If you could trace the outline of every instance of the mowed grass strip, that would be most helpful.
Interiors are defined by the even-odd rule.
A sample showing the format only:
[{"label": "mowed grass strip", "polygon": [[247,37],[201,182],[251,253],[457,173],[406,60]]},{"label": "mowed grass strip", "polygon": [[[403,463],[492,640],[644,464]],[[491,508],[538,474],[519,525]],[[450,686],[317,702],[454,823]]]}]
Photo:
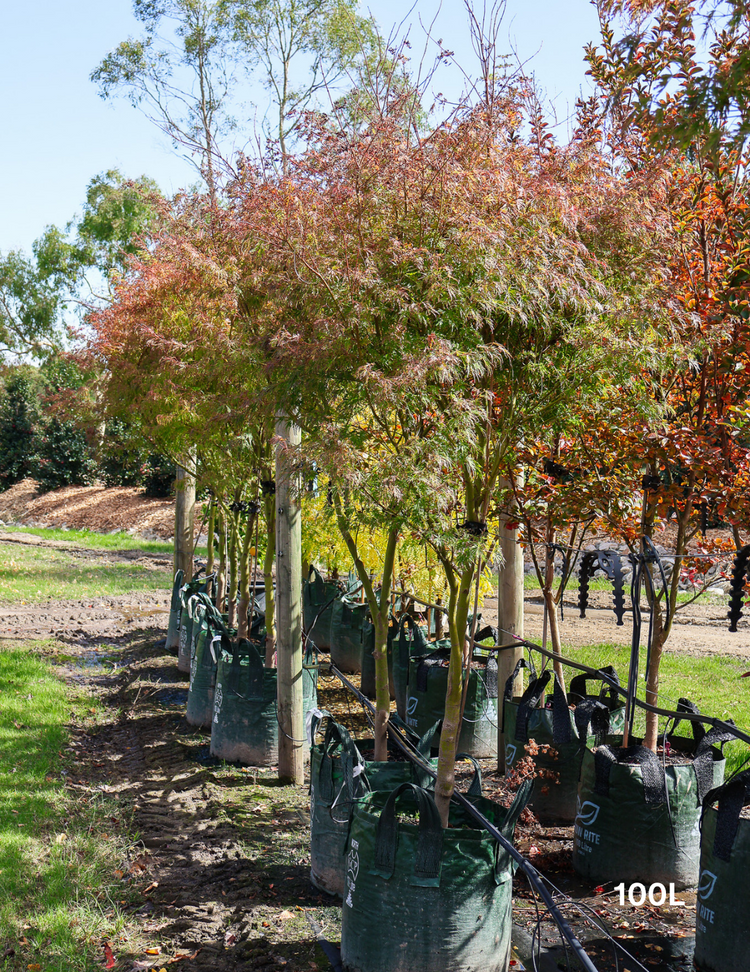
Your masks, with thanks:
[{"label": "mowed grass strip", "polygon": [[0,543],[0,602],[19,604],[34,604],[50,599],[68,600],[102,596],[114,596],[132,592],[171,589],[172,579],[171,569],[148,567],[135,563],[83,558],[67,551],[44,547],[27,547],[10,543]]},{"label": "mowed grass strip", "polygon": [[0,532],[28,534],[45,538],[73,543],[82,548],[102,550],[139,550],[148,553],[173,555],[173,542],[146,540],[122,531],[102,534],[88,529],[63,529],[34,527],[2,526]]},{"label": "mowed grass strip", "polygon": [[101,967],[104,942],[111,942],[115,953],[126,950],[127,930],[122,910],[132,893],[115,872],[122,866],[127,847],[127,827],[116,801],[95,789],[73,794],[65,789],[67,774],[63,752],[67,739],[66,726],[72,707],[91,706],[91,701],[72,700],[66,686],[52,674],[46,663],[29,648],[0,651],[0,936],[5,972],[33,970],[47,972],[84,972]]},{"label": "mowed grass strip", "polygon": [[[45,538],[73,543],[83,549],[128,551],[137,550],[152,554],[163,554],[171,557],[174,551],[173,542],[146,540],[122,531],[105,534],[86,529],[65,529],[10,526],[0,527],[0,532],[29,534]],[[196,555],[205,557],[207,550],[206,545],[196,547]]]},{"label": "mowed grass strip", "polygon": [[[750,734],[750,677],[744,679],[743,674],[750,670],[750,659],[715,655],[697,656],[678,651],[670,652],[668,643],[660,665],[659,706],[674,710],[679,698],[686,698],[695,703],[704,714],[724,720],[733,719],[737,726]],[[630,655],[630,647],[604,644],[580,648],[563,647],[564,656],[593,668],[614,665],[623,686],[627,684]],[[727,760],[727,776],[741,767],[750,757],[750,747],[739,741],[726,744],[724,750]],[[639,668],[638,698],[645,700],[645,685],[643,678],[646,662],[645,651],[642,647]],[[635,731],[642,733],[645,723],[645,713],[639,709]],[[678,728],[678,735],[691,735],[690,725],[684,722]],[[575,674],[574,669],[567,669],[569,679]],[[666,720],[662,719],[660,723],[663,729]]]}]

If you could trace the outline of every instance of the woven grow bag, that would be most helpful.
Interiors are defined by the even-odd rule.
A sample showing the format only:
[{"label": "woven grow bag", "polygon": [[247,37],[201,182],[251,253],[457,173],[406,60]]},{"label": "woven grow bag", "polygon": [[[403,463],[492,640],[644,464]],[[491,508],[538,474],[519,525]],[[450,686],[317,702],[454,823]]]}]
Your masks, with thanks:
[{"label": "woven grow bag", "polygon": [[[543,823],[569,823],[575,820],[580,769],[585,748],[607,743],[621,743],[625,710],[616,691],[603,680],[598,695],[589,694],[587,690],[588,677],[584,674],[572,678],[567,698],[556,676],[553,694],[546,696],[544,709],[538,707],[553,673],[549,670],[530,678],[529,686],[521,697],[512,698],[513,685],[521,667],[528,667],[522,659],[506,683],[503,707],[503,727],[506,769],[510,769],[526,755],[530,755],[534,762],[537,780],[528,805]],[[541,749],[532,754],[527,754],[525,748],[530,739]],[[612,667],[599,670],[617,681],[617,675]]]},{"label": "woven grow bag", "polygon": [[432,643],[428,640],[424,630],[408,613],[402,617],[393,638],[392,647],[393,661],[392,665],[395,700],[399,717],[405,721],[407,717],[406,704],[410,662],[412,657],[426,655],[433,649],[451,646],[449,640]]},{"label": "woven grow bag", "polygon": [[[498,721],[497,660],[495,655],[488,657],[474,653],[474,666],[470,671],[463,718],[458,745],[459,751],[478,758],[488,758],[497,754]],[[436,721],[443,719],[448,678],[449,647],[443,647],[424,656],[411,658],[409,668],[408,693],[405,722],[421,737]]]},{"label": "woven grow bag", "polygon": [[335,581],[326,581],[312,564],[308,576],[303,585],[303,622],[307,643],[313,645],[320,650],[330,651],[330,632],[333,613],[333,606],[341,592],[341,585]]},{"label": "woven grow bag", "polygon": [[178,569],[175,574],[170,605],[170,613],[167,634],[165,644],[165,650],[169,652],[177,652],[179,648],[180,615],[181,607],[180,591],[183,585],[184,577],[184,570]]},{"label": "woven grow bag", "polygon": [[[375,643],[375,629],[369,614],[364,620],[361,630],[362,647],[361,652],[362,661],[361,680],[361,691],[368,699],[375,699],[376,693],[374,649]],[[390,700],[396,699],[394,677],[394,660],[393,643],[399,629],[398,623],[392,617],[389,621],[386,646],[389,681]]]},{"label": "woven grow bag", "polygon": [[198,594],[193,613],[193,624],[191,640],[193,647],[191,654],[190,680],[186,710],[186,720],[190,725],[209,728],[212,722],[217,663],[222,650],[231,650],[230,633],[226,627],[222,618],[207,594]]},{"label": "woven grow bag", "polygon": [[178,659],[177,666],[179,671],[189,674],[192,648],[192,627],[193,597],[198,594],[207,594],[209,585],[213,582],[214,575],[201,579],[197,575],[190,581],[183,585],[179,592],[180,612],[179,620]]},{"label": "woven grow bag", "polygon": [[343,673],[358,673],[362,671],[363,628],[369,612],[368,604],[353,600],[350,596],[343,595],[335,600],[332,607],[330,630],[330,659]]},{"label": "woven grow bag", "polygon": [[[211,733],[210,754],[221,759],[256,766],[275,765],[278,761],[277,669],[265,667],[259,647],[244,639],[239,639],[229,652],[223,651],[218,661]],[[302,671],[303,705],[305,713],[317,707],[317,664],[312,653],[308,653]]]},{"label": "woven grow bag", "polygon": [[720,788],[711,791],[705,796],[701,824],[701,854],[696,906],[695,965],[703,972],[746,972],[750,967],[750,938],[747,933],[750,923],[750,895],[748,891],[748,874],[750,870],[750,818],[740,816],[742,809],[750,803],[750,771],[746,770],[734,777]]},{"label": "woven grow bag", "polygon": [[[354,802],[372,790],[391,789],[404,782],[413,782],[427,787],[430,778],[409,760],[397,759],[378,761],[363,759],[359,746],[365,749],[374,744],[372,740],[360,740],[358,747],[344,727],[334,721],[328,712],[314,714],[311,729],[313,742],[310,755],[311,883],[329,894],[344,895],[346,845]],[[422,755],[436,768],[437,760],[430,759],[431,735],[416,744]],[[325,730],[322,741],[315,744],[315,734],[325,721]],[[389,753],[399,757],[399,751],[389,741]]]},{"label": "woven grow bag", "polygon": [[693,760],[689,764],[664,766],[653,752],[640,745],[618,748],[603,746],[585,752],[581,772],[578,809],[574,829],[573,867],[580,876],[595,883],[614,882],[673,885],[677,890],[694,885],[698,878],[699,846],[699,819],[702,801],[707,792],[722,782],[725,764],[722,752],[711,743],[724,741],[710,732],[700,744]]},{"label": "woven grow bag", "polygon": [[[376,791],[361,799],[354,808],[348,844],[346,883],[342,913],[341,960],[346,972],[507,972],[510,951],[513,865],[507,852],[460,807],[450,805],[450,827],[443,831],[432,794],[412,784],[404,783],[391,792]],[[523,786],[509,811],[481,797],[473,802],[511,840],[517,818],[523,808],[528,787]],[[399,812],[417,816],[418,823],[405,822],[396,815],[397,803]]]}]

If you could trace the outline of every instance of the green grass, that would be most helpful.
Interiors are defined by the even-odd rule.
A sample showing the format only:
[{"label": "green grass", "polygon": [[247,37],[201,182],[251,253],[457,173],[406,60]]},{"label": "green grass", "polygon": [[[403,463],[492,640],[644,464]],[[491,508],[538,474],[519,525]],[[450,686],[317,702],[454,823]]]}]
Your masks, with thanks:
[{"label": "green grass", "polygon": [[[694,601],[703,605],[728,603],[728,595],[711,594],[704,592],[697,599],[694,592],[685,591],[677,593],[677,604],[684,604],[690,601]],[[613,590],[612,582],[606,578],[594,578],[589,581],[589,590],[593,592],[607,592],[611,594]],[[541,598],[541,589],[535,575],[524,575],[524,590],[526,594],[537,593]],[[579,581],[576,574],[569,579],[565,589],[566,595],[577,594],[579,587]],[[630,608],[630,584],[628,580],[624,586],[625,590],[626,606]],[[644,607],[648,604],[644,588],[641,595],[641,602]]]},{"label": "green grass", "polygon": [[[659,705],[665,708],[675,709],[678,698],[685,697],[692,701],[707,715],[725,720],[730,718],[746,732],[750,732],[750,679],[742,678],[743,673],[750,669],[750,660],[715,655],[698,657],[680,652],[669,653],[668,646],[660,665]],[[563,647],[563,654],[572,660],[596,668],[608,665],[614,665],[622,683],[626,683],[631,649],[625,646],[598,645],[581,648]],[[727,757],[727,776],[736,770],[750,755],[750,747],[739,741],[727,744],[724,751]],[[642,732],[645,725],[645,713],[639,709],[635,732]],[[690,728],[684,721],[677,730],[679,735],[690,735]],[[638,694],[641,699],[645,698],[645,687],[641,678]],[[641,651],[640,672],[645,671],[645,651]],[[569,668],[570,678],[576,672]],[[665,720],[661,720],[662,729]]]},{"label": "green grass", "polygon": [[[72,796],[65,790],[66,766],[63,750],[67,741],[66,725],[73,704],[80,718],[83,702],[72,699],[64,683],[55,678],[44,661],[28,645],[22,650],[0,650],[0,943],[16,952],[5,959],[4,971],[33,969],[45,972],[82,972],[98,968],[104,941],[110,940],[116,953],[128,932],[122,910],[131,895],[114,872],[122,866],[128,844],[119,834],[128,832],[118,802],[98,791]],[[73,762],[69,772],[77,772]]]},{"label": "green grass", "polygon": [[101,559],[84,559],[64,550],[0,543],[0,602],[20,604],[38,603],[48,599],[83,599],[100,596],[111,596],[140,591],[171,589],[172,579],[171,568],[151,569],[135,563],[109,561],[105,556]]},{"label": "green grass", "polygon": [[32,534],[43,538],[72,542],[85,549],[140,550],[152,553],[163,553],[170,556],[174,550],[172,542],[145,540],[120,531],[116,533],[101,534],[87,529],[75,529],[65,530],[50,528],[39,528],[11,526],[0,527],[0,532]]}]

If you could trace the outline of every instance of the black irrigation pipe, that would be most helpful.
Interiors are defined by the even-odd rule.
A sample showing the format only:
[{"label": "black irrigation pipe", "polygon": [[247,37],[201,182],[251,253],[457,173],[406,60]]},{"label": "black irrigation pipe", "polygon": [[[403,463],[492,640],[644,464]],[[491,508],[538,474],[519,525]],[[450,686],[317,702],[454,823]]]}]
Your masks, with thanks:
[{"label": "black irrigation pipe", "polygon": [[[586,972],[598,972],[597,968],[587,954],[544,883],[538,871],[521,855],[509,840],[469,801],[461,793],[454,791],[453,798],[486,830],[494,837],[523,870],[530,882],[542,899],[557,925]],[[437,775],[430,765],[416,758],[412,750],[403,739],[399,730],[395,726],[388,725],[388,731],[396,746],[411,760],[416,763],[434,779]],[[375,707],[331,662],[330,670],[373,716],[376,712]]]},{"label": "black irrigation pipe", "polygon": [[[750,744],[750,735],[742,730],[733,723],[724,721],[710,716],[688,712],[679,712],[652,705],[635,697],[635,705],[648,712],[672,719],[677,718],[687,721],[707,724],[733,734],[736,738]],[[537,651],[549,659],[558,661],[567,666],[583,672],[605,682],[619,694],[627,698],[628,691],[609,676],[602,672],[554,653],[533,642],[519,638],[515,644],[502,646],[495,650],[503,651],[518,648],[526,648]],[[508,634],[512,633],[499,629]]]}]

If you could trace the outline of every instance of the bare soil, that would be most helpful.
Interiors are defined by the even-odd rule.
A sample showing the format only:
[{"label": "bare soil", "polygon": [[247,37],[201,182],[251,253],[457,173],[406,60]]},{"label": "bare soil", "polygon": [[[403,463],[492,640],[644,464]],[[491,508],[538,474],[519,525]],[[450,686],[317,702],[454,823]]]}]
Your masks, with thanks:
[{"label": "bare soil", "polygon": [[15,523],[44,527],[86,529],[106,533],[120,530],[140,535],[151,535],[165,539],[172,538],[174,531],[174,501],[170,499],[157,499],[145,497],[141,491],[134,487],[71,486],[39,494],[37,484],[33,479],[26,479],[0,494],[0,517],[6,524]]},{"label": "bare soil", "polygon": [[[704,595],[700,601],[679,606],[668,645],[670,652],[685,651],[695,655],[721,654],[750,658],[750,615],[740,618],[737,632],[730,632],[727,616],[727,599]],[[596,644],[630,645],[632,636],[632,613],[629,608],[625,612],[623,625],[619,627],[612,607],[612,595],[604,591],[591,591],[585,618],[581,618],[576,599],[576,592],[564,595],[563,609],[564,615],[559,625],[562,645],[577,647]],[[532,592],[525,597],[525,636],[538,643],[542,643],[544,624],[544,609],[541,596]],[[484,603],[483,620],[493,624],[497,617],[497,600],[488,597]],[[648,625],[649,608],[644,604],[642,608],[644,628]]]}]

